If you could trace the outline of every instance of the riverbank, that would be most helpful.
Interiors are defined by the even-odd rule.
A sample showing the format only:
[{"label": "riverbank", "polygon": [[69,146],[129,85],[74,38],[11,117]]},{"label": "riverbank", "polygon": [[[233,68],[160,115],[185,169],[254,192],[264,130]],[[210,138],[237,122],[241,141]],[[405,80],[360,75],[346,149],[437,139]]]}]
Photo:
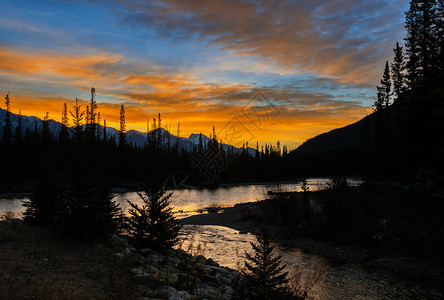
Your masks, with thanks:
[{"label": "riverbank", "polygon": [[[344,297],[354,297],[363,296],[367,299],[377,299],[381,297],[388,299],[442,299],[444,295],[444,273],[441,263],[425,258],[404,255],[384,249],[355,247],[330,240],[325,240],[303,236],[292,236],[290,232],[277,226],[270,227],[274,239],[282,250],[283,254],[302,251],[304,253],[303,258],[318,256],[327,262],[329,266],[324,280],[321,284],[322,288],[330,292],[328,298],[323,293],[318,299],[322,297],[332,299]],[[247,219],[245,211],[255,209],[260,202],[249,203],[239,204],[234,207],[226,208],[220,213],[213,213],[190,216],[181,220],[182,224],[191,225],[215,225],[228,227],[237,230],[241,233],[248,233],[256,234],[260,226],[255,220]]]},{"label": "riverbank", "polygon": [[161,253],[148,249],[136,250],[123,238],[113,234],[106,242],[90,244],[61,239],[45,228],[30,226],[17,219],[12,219],[0,222],[0,299],[167,299],[231,299],[238,277],[238,272],[220,266],[215,262],[200,255],[187,254],[183,249],[165,251]]}]

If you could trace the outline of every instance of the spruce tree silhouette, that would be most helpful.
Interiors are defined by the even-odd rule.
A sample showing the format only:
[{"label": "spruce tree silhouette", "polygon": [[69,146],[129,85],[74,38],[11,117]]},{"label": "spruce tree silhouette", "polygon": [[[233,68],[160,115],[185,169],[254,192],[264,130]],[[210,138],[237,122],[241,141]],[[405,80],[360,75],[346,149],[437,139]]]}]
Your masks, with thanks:
[{"label": "spruce tree silhouette", "polygon": [[151,183],[145,190],[145,195],[139,192],[139,196],[143,202],[141,205],[128,201],[130,208],[128,212],[130,216],[127,221],[128,225],[128,233],[135,245],[142,248],[146,247],[159,250],[167,249],[172,247],[178,243],[178,234],[181,227],[179,222],[172,213],[172,208],[169,201],[172,193],[166,194],[166,191],[161,188],[159,184]]},{"label": "spruce tree silhouette", "polygon": [[403,51],[403,47],[399,46],[399,42],[396,42],[396,46],[393,50],[395,55],[394,56],[393,62],[391,64],[391,76],[393,80],[393,88],[394,94],[396,98],[394,99],[397,100],[400,96],[403,91],[404,93],[405,87],[405,76],[404,72],[405,68],[405,63]]},{"label": "spruce tree silhouette", "polygon": [[243,279],[241,286],[242,294],[253,299],[278,299],[281,294],[285,292],[288,281],[288,272],[283,272],[285,265],[281,265],[281,256],[274,257],[272,253],[275,247],[271,245],[271,238],[267,228],[263,226],[258,236],[256,237],[257,241],[256,243],[251,242],[254,251],[254,254],[245,253],[246,256],[245,267],[241,272]]},{"label": "spruce tree silhouette", "polygon": [[11,103],[9,97],[9,91],[5,97],[5,109],[6,107],[5,123],[3,127],[2,138],[0,146],[0,153],[3,160],[2,164],[3,166],[1,173],[2,173],[0,179],[2,179],[0,183],[0,190],[2,189],[2,185],[9,185],[11,181],[12,167],[11,163],[12,153],[12,135],[11,112]]}]

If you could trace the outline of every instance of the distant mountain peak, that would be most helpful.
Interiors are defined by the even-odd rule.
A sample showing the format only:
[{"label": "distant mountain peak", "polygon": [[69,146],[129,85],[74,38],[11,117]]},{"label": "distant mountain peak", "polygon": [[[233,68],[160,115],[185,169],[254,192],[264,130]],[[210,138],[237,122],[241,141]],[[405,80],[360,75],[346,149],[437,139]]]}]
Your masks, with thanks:
[{"label": "distant mountain peak", "polygon": [[[205,146],[211,139],[203,134],[199,133],[199,134],[192,133],[188,138],[182,137],[178,137],[163,128],[160,128],[163,139],[162,143],[167,144],[169,139],[172,147],[178,142],[179,149],[189,152],[193,151],[193,146],[197,146],[199,141],[199,137],[201,134],[203,143]],[[147,133],[134,130],[128,130],[126,133],[126,138],[127,142],[134,146],[141,147],[147,143]],[[22,115],[22,134],[25,134],[27,128],[31,131],[40,130],[44,120],[34,116],[26,116]],[[61,128],[61,123],[50,118],[49,123],[50,133],[57,138]],[[117,129],[110,127],[106,127],[106,131],[108,138],[118,140],[119,131]],[[3,133],[3,127],[5,123],[6,114],[6,110],[0,108],[0,139]],[[18,123],[19,115],[11,113],[11,119],[12,129],[14,133]],[[222,144],[222,149],[227,150],[232,147],[238,151],[242,150],[241,149],[228,144]],[[256,150],[252,148],[248,148],[247,151],[250,155],[254,155]],[[155,129],[155,131],[159,131],[159,129]],[[103,126],[99,125],[102,128],[103,130]]]}]

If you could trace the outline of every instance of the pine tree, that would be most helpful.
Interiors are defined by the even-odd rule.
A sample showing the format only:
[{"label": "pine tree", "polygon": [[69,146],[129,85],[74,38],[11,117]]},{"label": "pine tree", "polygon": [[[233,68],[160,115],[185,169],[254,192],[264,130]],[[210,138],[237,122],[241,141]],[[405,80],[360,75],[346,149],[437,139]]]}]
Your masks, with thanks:
[{"label": "pine tree", "polygon": [[121,212],[118,206],[113,200],[114,196],[107,179],[103,174],[104,159],[99,152],[98,143],[91,143],[83,138],[82,123],[84,112],[80,112],[80,106],[77,100],[72,115],[74,120],[76,139],[66,141],[69,147],[63,148],[63,153],[59,157],[54,152],[55,148],[45,141],[52,142],[48,125],[49,118],[47,113],[42,128],[42,138],[44,149],[44,154],[41,166],[30,200],[26,205],[25,220],[47,226],[51,226],[59,233],[66,237],[94,241],[104,239],[108,234],[116,232],[119,228],[119,224],[121,217]]},{"label": "pine tree", "polygon": [[107,139],[107,135],[106,128],[107,130],[106,125],[106,119],[104,119],[103,132],[103,141],[106,145]]},{"label": "pine tree", "polygon": [[404,57],[403,52],[403,48],[399,46],[399,42],[396,42],[396,46],[393,50],[395,55],[394,56],[393,62],[391,65],[391,71],[393,82],[393,86],[394,94],[396,97],[396,99],[398,99],[401,93],[404,91],[405,87],[405,78],[404,71],[406,66],[405,65]]},{"label": "pine tree", "polygon": [[281,256],[273,257],[272,253],[274,248],[271,244],[271,238],[266,227],[264,226],[257,237],[257,243],[250,242],[255,254],[245,253],[247,261],[245,261],[245,268],[241,272],[243,279],[242,289],[244,294],[254,299],[278,299],[280,293],[284,293],[286,289],[285,285],[290,281],[287,278],[288,272],[283,272],[286,266],[281,264]]},{"label": "pine tree", "polygon": [[283,157],[285,157],[288,153],[288,149],[287,145],[284,145],[283,148],[282,153],[283,151]]},{"label": "pine tree", "polygon": [[142,248],[146,247],[159,250],[171,248],[178,243],[178,234],[181,226],[178,220],[174,217],[169,201],[172,193],[166,194],[165,190],[155,187],[146,189],[145,194],[138,193],[143,202],[140,206],[138,204],[128,201],[130,208],[128,211],[129,217],[127,222],[129,226],[128,233],[135,245]]},{"label": "pine tree", "polygon": [[[148,136],[148,149],[150,153],[156,152],[158,148],[157,141],[157,123],[156,118],[154,118],[152,119],[151,130],[149,130],[147,134]],[[147,127],[149,126],[148,121],[147,119]]]},{"label": "pine tree", "polygon": [[202,152],[204,148],[203,143],[202,135],[200,132],[199,136],[198,145],[198,152],[201,153],[202,153]]},{"label": "pine tree", "polygon": [[17,126],[15,132],[15,141],[17,145],[20,145],[22,141],[22,118],[21,109],[19,109],[18,121]]},{"label": "pine tree", "polygon": [[96,128],[96,137],[99,142],[102,138],[102,130],[100,129],[101,117],[101,113],[99,112],[97,112],[97,123],[95,124]]},{"label": "pine tree", "polygon": [[212,138],[211,142],[213,147],[215,148],[213,149],[218,149],[218,145],[217,138],[215,130],[215,125],[213,125],[213,129],[212,129],[213,131]]},{"label": "pine tree", "polygon": [[120,121],[119,140],[119,147],[120,149],[124,149],[126,145],[126,131],[125,114],[125,110],[123,105],[121,105],[120,114]]},{"label": "pine tree", "polygon": [[405,27],[407,31],[407,34],[405,39],[406,43],[406,53],[408,60],[406,66],[408,71],[407,74],[408,84],[410,89],[414,89],[416,87],[419,75],[419,30],[419,26],[416,20],[417,19],[416,14],[419,9],[418,5],[418,1],[411,1],[409,11],[406,12],[406,20]]},{"label": "pine tree", "polygon": [[180,120],[178,123],[177,129],[176,142],[175,149],[176,153],[179,153],[179,141],[180,131],[181,133],[180,128]]},{"label": "pine tree", "polygon": [[163,137],[162,124],[161,115],[162,114],[158,113],[158,117],[157,134],[157,142],[158,150],[161,151],[163,150]]},{"label": "pine tree", "polygon": [[49,142],[51,138],[51,135],[49,127],[49,112],[46,112],[45,116],[42,123],[42,137],[43,145],[46,146]]},{"label": "pine tree", "polygon": [[68,140],[69,136],[68,132],[69,120],[67,110],[67,105],[65,102],[62,110],[61,127],[61,129],[59,135],[59,140],[63,142],[67,142],[65,141]]},{"label": "pine tree", "polygon": [[377,86],[377,97],[375,102],[373,106],[374,106],[374,111],[378,111],[384,108],[389,106],[390,102],[391,88],[390,71],[389,68],[388,61],[386,61],[383,77],[380,82],[382,86]]},{"label": "pine tree", "polygon": [[76,97],[76,101],[74,107],[73,105],[74,112],[69,111],[73,119],[74,127],[75,127],[74,134],[76,139],[81,139],[83,136],[83,127],[82,129],[83,121],[83,117],[85,113],[84,111],[81,111],[81,105],[78,104],[78,100]]},{"label": "pine tree", "polygon": [[5,109],[6,107],[5,123],[3,129],[2,143],[4,148],[8,151],[10,151],[11,147],[12,139],[12,133],[11,116],[10,118],[11,112],[11,106],[9,96],[9,91],[5,97]]},{"label": "pine tree", "polygon": [[405,27],[407,31],[407,35],[405,39],[406,43],[407,65],[407,77],[409,81],[409,87],[412,89],[419,87],[423,77],[430,79],[434,72],[435,68],[433,64],[438,55],[437,29],[436,0],[411,0],[409,9],[406,13],[406,20]]},{"label": "pine tree", "polygon": [[87,117],[88,120],[87,125],[88,130],[89,138],[94,139],[96,132],[97,123],[96,122],[97,114],[96,109],[97,111],[97,104],[95,100],[96,92],[95,94],[95,89],[93,86],[91,89],[91,96],[89,113]]},{"label": "pine tree", "polygon": [[390,103],[391,91],[391,84],[390,71],[388,61],[386,61],[386,63],[382,80],[380,82],[383,89],[384,101],[384,107],[388,107]]},{"label": "pine tree", "polygon": [[57,228],[61,212],[64,208],[62,178],[59,166],[57,163],[55,154],[52,147],[52,138],[49,127],[49,114],[47,111],[42,123],[42,127],[40,135],[41,139],[41,159],[36,177],[33,185],[33,189],[29,201],[23,203],[26,209],[24,215],[25,221],[34,224],[42,225]]},{"label": "pine tree", "polygon": [[24,220],[29,223],[53,227],[57,227],[57,221],[60,216],[60,212],[65,209],[63,208],[64,203],[61,196],[63,192],[61,188],[61,177],[58,168],[47,159],[49,159],[48,155],[44,155],[44,160],[41,164],[33,185],[33,190],[28,201],[23,203],[23,204],[26,209],[24,213]]},{"label": "pine tree", "polygon": [[90,132],[90,109],[88,104],[86,107],[85,121],[86,125],[85,127],[88,135]]}]

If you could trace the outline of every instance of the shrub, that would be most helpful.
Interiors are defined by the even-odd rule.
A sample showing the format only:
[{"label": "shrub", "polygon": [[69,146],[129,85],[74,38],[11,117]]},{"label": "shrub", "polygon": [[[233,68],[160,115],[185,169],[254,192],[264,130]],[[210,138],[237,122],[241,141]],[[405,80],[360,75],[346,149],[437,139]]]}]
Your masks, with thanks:
[{"label": "shrub", "polygon": [[260,233],[257,237],[257,243],[250,242],[255,252],[254,254],[245,253],[246,255],[245,268],[241,272],[243,279],[241,286],[241,294],[256,299],[271,299],[279,297],[280,294],[284,294],[286,290],[286,285],[289,281],[287,278],[288,272],[283,272],[285,265],[281,265],[281,256],[273,257],[272,253],[274,248],[271,244],[271,239],[268,231],[266,227],[262,227]]},{"label": "shrub", "polygon": [[158,188],[152,188],[146,190],[144,195],[140,193],[138,195],[143,200],[143,204],[139,206],[135,203],[128,201],[130,208],[128,212],[130,216],[127,221],[128,227],[128,234],[135,245],[142,248],[146,247],[160,250],[170,248],[174,246],[179,242],[178,235],[181,226],[179,222],[172,213],[172,209],[169,205],[169,199],[173,193],[166,194],[165,190]]}]

